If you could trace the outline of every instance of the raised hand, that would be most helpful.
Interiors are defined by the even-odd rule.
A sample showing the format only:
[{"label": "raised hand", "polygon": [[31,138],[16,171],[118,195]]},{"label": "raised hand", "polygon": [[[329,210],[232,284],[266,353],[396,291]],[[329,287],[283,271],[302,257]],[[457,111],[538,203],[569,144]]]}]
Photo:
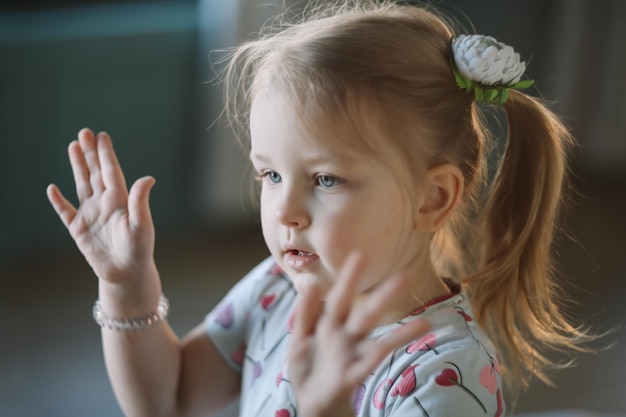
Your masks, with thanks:
[{"label": "raised hand", "polygon": [[301,300],[297,310],[288,358],[289,377],[296,393],[299,415],[310,417],[341,416],[354,416],[349,403],[355,387],[364,380],[389,353],[421,335],[428,330],[427,324],[421,320],[415,320],[376,340],[367,339],[370,332],[379,324],[378,320],[392,305],[400,291],[406,291],[408,277],[403,274],[390,277],[366,295],[361,294],[356,303],[358,282],[364,271],[364,260],[358,255],[352,255],[343,267],[336,283],[322,304],[319,289],[311,284],[300,290]]},{"label": "raised hand", "polygon": [[98,277],[111,283],[125,284],[140,278],[154,267],[153,255],[154,245],[154,229],[148,201],[150,190],[156,181],[150,177],[145,177],[136,181],[128,193],[123,173],[116,158],[109,136],[105,133],[99,133],[96,138],[90,129],[82,129],[78,135],[78,140],[71,143],[68,150],[79,202],[77,209],[62,194],[56,185],[52,184],[47,188],[47,194],[51,204],[67,228],[78,247]]}]

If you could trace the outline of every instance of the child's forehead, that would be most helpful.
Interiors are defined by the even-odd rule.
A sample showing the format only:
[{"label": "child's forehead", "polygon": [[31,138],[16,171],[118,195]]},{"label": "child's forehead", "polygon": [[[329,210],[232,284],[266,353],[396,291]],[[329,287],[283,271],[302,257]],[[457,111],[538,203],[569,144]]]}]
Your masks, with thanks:
[{"label": "child's forehead", "polygon": [[[326,99],[317,100],[313,99],[303,100],[301,96],[276,89],[261,91],[253,98],[250,115],[250,133],[254,143],[255,136],[267,135],[270,143],[272,135],[280,134],[293,135],[303,140],[308,144],[321,150],[332,150],[347,155],[372,156],[382,153],[381,146],[388,147],[381,132],[373,126],[375,117],[371,111],[367,117],[363,112],[355,111],[353,106],[348,103],[330,102]],[[375,130],[380,134],[372,135]]]},{"label": "child's forehead", "polygon": [[259,115],[255,117],[256,112],[252,114],[251,130],[250,134],[251,138],[250,156],[252,160],[262,161],[266,159],[271,159],[272,155],[279,152],[279,147],[286,146],[296,152],[303,162],[316,164],[330,161],[342,164],[357,164],[373,159],[373,154],[365,151],[363,146],[353,146],[356,139],[347,137],[349,133],[344,129],[340,129],[332,123],[325,123],[321,121],[311,123],[311,118],[306,121],[293,111],[291,115],[282,114],[278,112],[266,118],[267,113],[275,111],[270,107],[259,109]]}]

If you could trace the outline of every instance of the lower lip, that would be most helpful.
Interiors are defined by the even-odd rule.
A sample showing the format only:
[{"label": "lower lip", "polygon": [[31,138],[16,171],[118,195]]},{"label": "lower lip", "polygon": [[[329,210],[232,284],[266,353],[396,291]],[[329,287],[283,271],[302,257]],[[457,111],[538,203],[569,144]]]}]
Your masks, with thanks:
[{"label": "lower lip", "polygon": [[315,254],[305,255],[301,255],[297,253],[291,252],[287,252],[285,255],[285,261],[288,266],[293,269],[297,270],[305,268],[319,259],[319,256]]}]

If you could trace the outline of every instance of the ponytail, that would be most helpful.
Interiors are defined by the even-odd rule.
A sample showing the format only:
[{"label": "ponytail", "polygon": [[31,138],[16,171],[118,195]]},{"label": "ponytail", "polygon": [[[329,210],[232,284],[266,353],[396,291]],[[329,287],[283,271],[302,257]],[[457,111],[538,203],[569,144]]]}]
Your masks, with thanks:
[{"label": "ponytail", "polygon": [[565,366],[553,363],[538,346],[554,350],[584,350],[578,343],[589,337],[570,324],[560,309],[561,294],[554,278],[550,247],[555,230],[556,218],[561,202],[565,180],[567,151],[574,142],[568,131],[555,115],[537,100],[512,89],[504,107],[508,122],[509,135],[504,155],[485,205],[484,216],[480,224],[483,229],[479,269],[464,280],[470,293],[477,320],[485,327],[502,354],[504,367],[525,387],[528,383],[528,373],[535,375],[546,383],[550,383],[546,370]]}]

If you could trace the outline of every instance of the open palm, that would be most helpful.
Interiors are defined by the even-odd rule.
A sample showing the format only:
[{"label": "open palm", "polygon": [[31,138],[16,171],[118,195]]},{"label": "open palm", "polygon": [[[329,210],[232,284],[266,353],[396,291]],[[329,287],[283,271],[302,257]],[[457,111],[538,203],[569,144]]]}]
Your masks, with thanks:
[{"label": "open palm", "polygon": [[154,245],[154,229],[148,202],[149,192],[155,181],[150,177],[141,178],[134,183],[129,192],[123,175],[109,137],[106,133],[101,133],[96,137],[90,129],[83,129],[79,132],[78,140],[71,143],[68,150],[79,202],[78,209],[64,197],[56,185],[50,185],[47,190],[48,198],[80,250],[98,277],[113,283],[121,283],[137,276],[152,265]]},{"label": "open palm", "polygon": [[376,326],[379,318],[397,300],[397,294],[406,290],[409,277],[403,273],[390,277],[364,297],[360,303],[355,303],[359,279],[365,271],[365,261],[360,255],[352,255],[345,263],[336,282],[327,295],[326,301],[322,304],[320,290],[313,285],[304,286],[300,292],[301,299],[297,310],[288,358],[289,377],[296,394],[299,413],[305,416],[325,417],[354,416],[349,401],[355,387],[367,377],[389,353],[419,336],[428,330],[428,325],[423,320],[413,320],[382,338],[370,340],[369,335]]}]

